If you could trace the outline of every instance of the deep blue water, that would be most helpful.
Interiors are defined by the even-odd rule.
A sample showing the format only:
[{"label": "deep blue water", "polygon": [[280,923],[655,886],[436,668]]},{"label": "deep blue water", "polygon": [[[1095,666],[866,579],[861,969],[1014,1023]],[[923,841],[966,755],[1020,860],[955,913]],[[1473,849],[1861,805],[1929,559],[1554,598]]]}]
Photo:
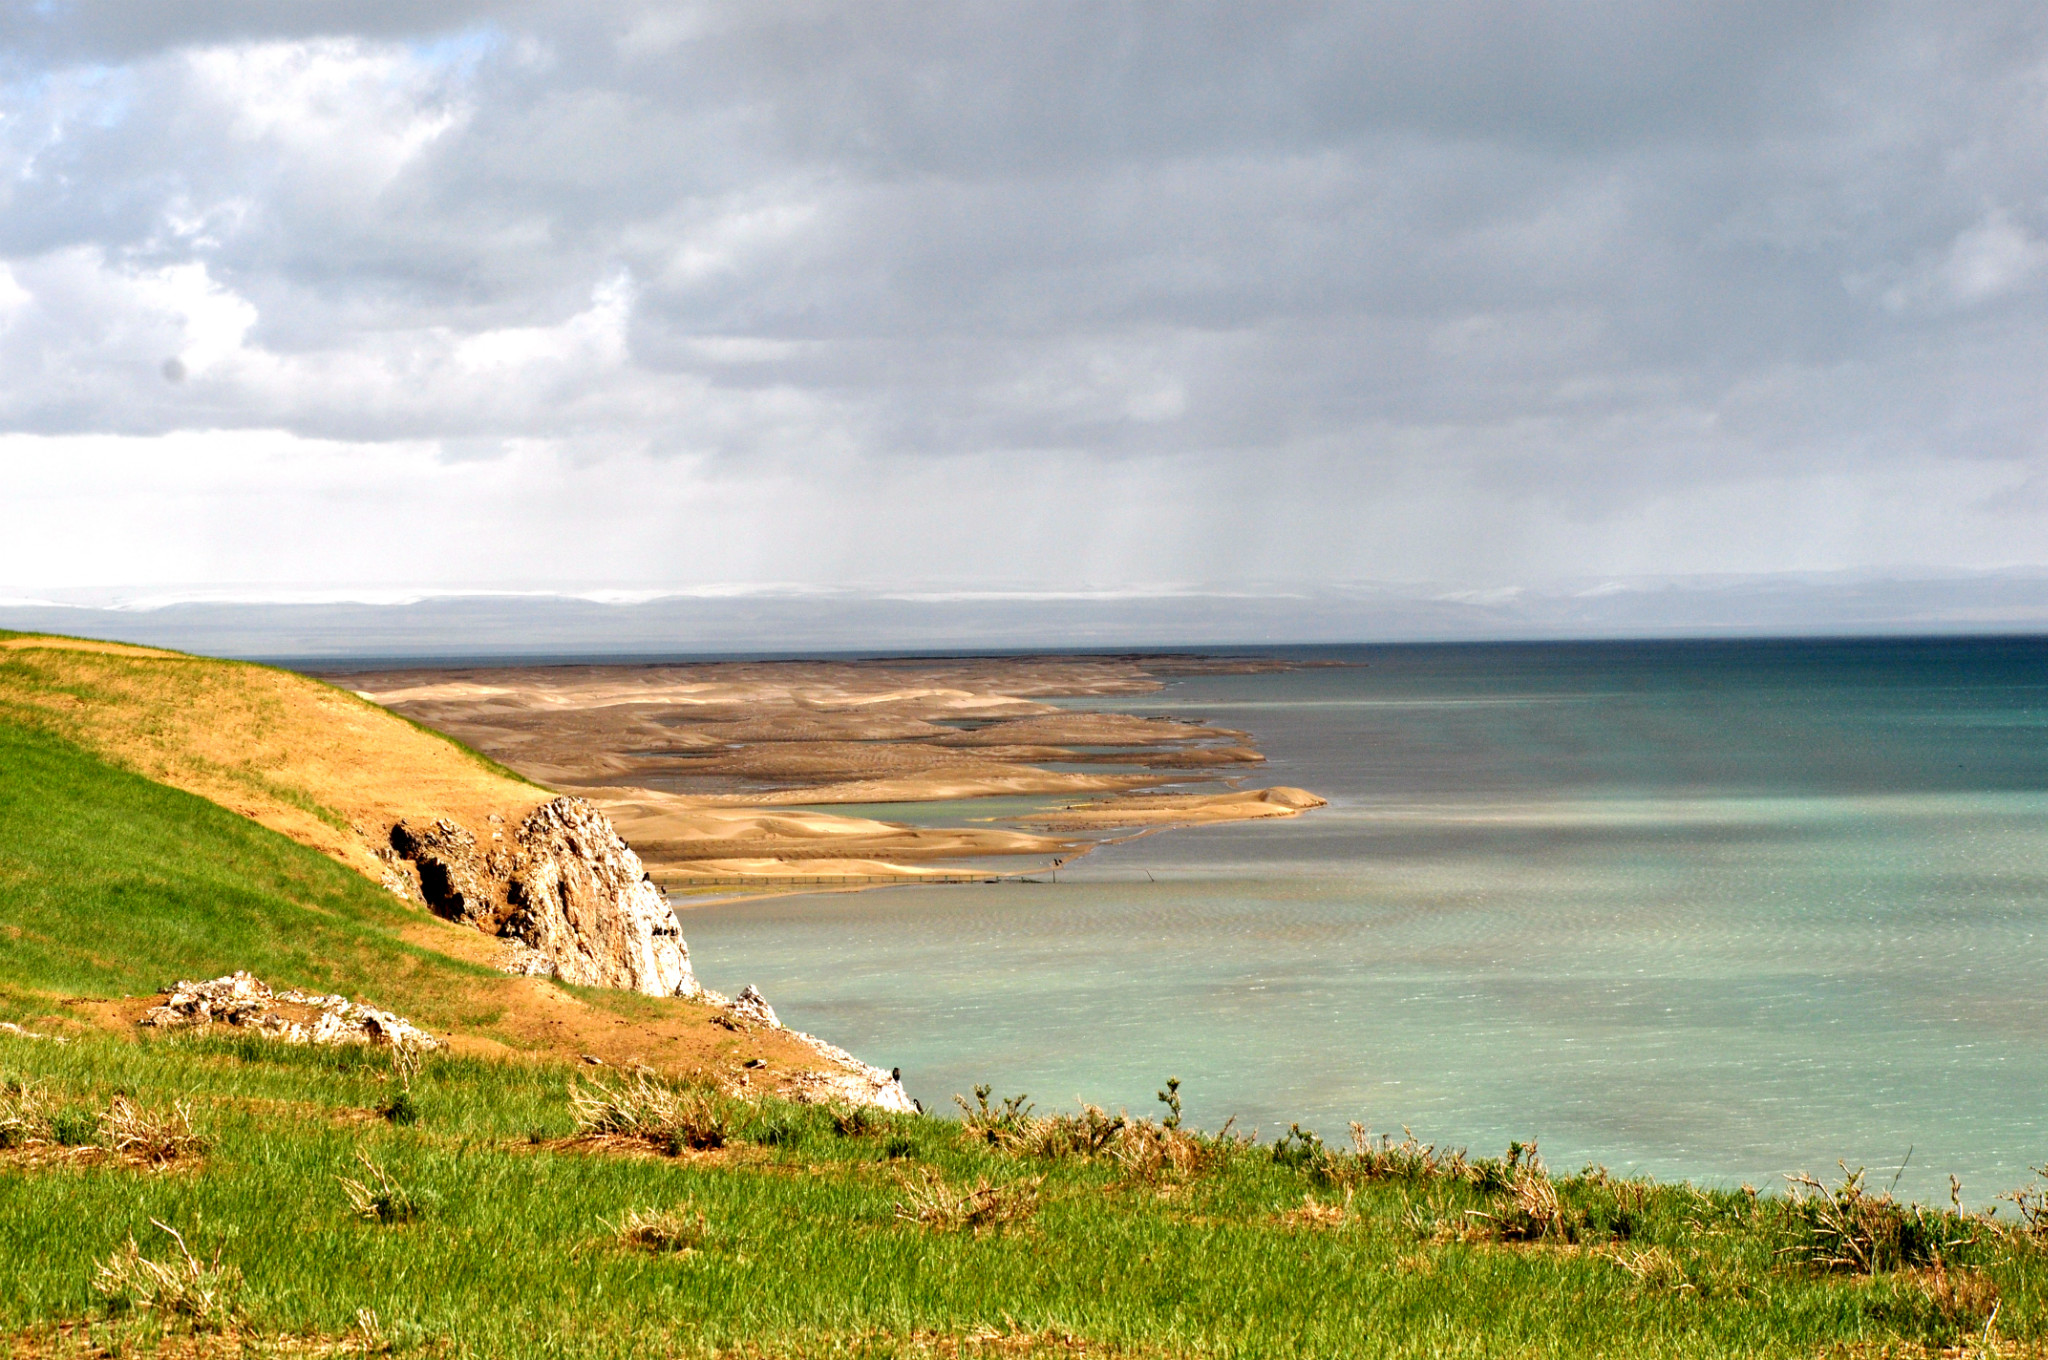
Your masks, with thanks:
[{"label": "deep blue water", "polygon": [[1048,884],[901,889],[687,910],[683,921],[701,976],[724,991],[757,982],[789,1022],[894,1066],[929,1107],[981,1080],[1059,1106],[1077,1099],[1142,1108],[1168,1073],[1182,1076],[1191,1119],[1276,1130],[1295,1120],[1337,1135],[1351,1119],[1487,1151],[1536,1135],[1548,1161],[1768,1186],[1785,1170],[1896,1166],[1913,1150],[1902,1188],[1943,1195],[1952,1170],[1975,1201],[2020,1183],[2048,1146],[2048,640],[1969,640],[1407,646],[1303,651],[1362,664],[1284,674],[1183,679],[1153,698],[1101,706],[1194,717],[1250,731],[1271,760],[1252,782],[1301,784],[1334,805],[1295,821],[1168,832],[1097,852]]}]

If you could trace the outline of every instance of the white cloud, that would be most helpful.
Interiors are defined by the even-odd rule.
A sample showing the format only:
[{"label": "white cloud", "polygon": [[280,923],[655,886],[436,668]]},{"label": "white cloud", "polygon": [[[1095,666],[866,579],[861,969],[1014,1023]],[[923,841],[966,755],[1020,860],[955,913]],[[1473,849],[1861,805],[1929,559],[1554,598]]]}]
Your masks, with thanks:
[{"label": "white cloud", "polygon": [[458,125],[471,110],[449,83],[449,70],[404,46],[335,38],[309,41],[221,45],[182,53],[191,86],[190,107],[197,113],[218,115],[239,156],[256,158],[291,181],[293,190],[325,203],[357,199],[380,192],[429,145]]},{"label": "white cloud", "polygon": [[510,370],[564,367],[614,369],[626,362],[626,331],[631,314],[634,291],[630,277],[622,273],[604,281],[593,290],[590,307],[557,325],[499,328],[450,339],[453,364],[468,374],[489,374],[500,380],[516,376]]},{"label": "white cloud", "polygon": [[2048,242],[2031,234],[2003,208],[1989,211],[1982,220],[1959,232],[1945,252],[1922,261],[1905,279],[1885,290],[1881,298],[1888,309],[1898,313],[1917,307],[1968,308],[1991,302],[2029,287],[2048,272]]},{"label": "white cloud", "polygon": [[137,310],[162,316],[178,329],[181,338],[175,354],[188,374],[204,375],[216,365],[241,353],[248,332],[259,318],[255,306],[213,281],[204,263],[191,263],[135,273],[127,278]]},{"label": "white cloud", "polygon": [[62,563],[58,578],[574,585],[627,589],[862,581],[879,588],[1099,590],[1160,581],[1422,579],[1480,593],[1582,574],[2048,562],[2039,530],[2009,503],[2048,481],[2048,247],[2039,213],[2041,35],[2017,0],[1947,14],[1802,3],[1535,8],[1472,1],[1358,8],[963,7],[920,16],[863,4],[462,4],[437,21],[365,5],[357,33],[312,33],[298,8],[103,7],[0,22],[25,57],[0,89],[0,463],[23,547],[0,547],[0,585]]}]

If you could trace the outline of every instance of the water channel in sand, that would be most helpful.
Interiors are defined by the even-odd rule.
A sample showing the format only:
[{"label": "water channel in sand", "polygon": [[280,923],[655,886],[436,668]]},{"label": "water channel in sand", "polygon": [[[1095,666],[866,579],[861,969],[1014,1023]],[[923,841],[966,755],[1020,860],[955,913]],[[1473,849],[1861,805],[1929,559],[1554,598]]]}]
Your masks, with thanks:
[{"label": "water channel in sand", "polygon": [[1314,788],[1334,805],[1295,820],[1171,831],[1103,849],[1044,883],[889,889],[684,909],[698,972],[715,988],[759,984],[788,1021],[904,1071],[908,1088],[932,1107],[981,1080],[1059,1106],[1078,1098],[1141,1109],[1167,1074],[1183,1077],[1191,1119],[1213,1128],[1232,1115],[1271,1134],[1292,1119],[1337,1135],[1351,1118],[1491,1151],[1534,1134],[1549,1160],[1767,1186],[1784,1170],[1908,1164],[1901,1189],[1939,1198],[1953,1170],[1977,1202],[2018,1184],[2048,1153],[2048,641],[1764,642],[1367,648],[1309,653],[1362,667],[1174,679],[1157,695],[1115,698],[1118,710],[1201,718],[1249,733],[1271,759],[1260,780]]}]

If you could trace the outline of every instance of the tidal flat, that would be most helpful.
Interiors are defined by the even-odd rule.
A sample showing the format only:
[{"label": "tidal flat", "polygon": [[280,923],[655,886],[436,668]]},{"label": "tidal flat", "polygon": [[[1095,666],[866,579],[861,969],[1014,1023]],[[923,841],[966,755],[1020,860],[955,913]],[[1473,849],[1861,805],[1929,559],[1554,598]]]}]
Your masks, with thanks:
[{"label": "tidal flat", "polygon": [[[1106,837],[1136,829],[1290,817],[1323,803],[1305,790],[1242,786],[1265,762],[1245,732],[1211,722],[1123,712],[1122,699],[1155,694],[1170,676],[1260,672],[1324,664],[1264,656],[1142,655],[1070,655],[460,667],[327,673],[324,677],[414,721],[451,735],[539,783],[588,797],[607,812],[662,884],[678,886],[985,879],[1083,855]],[[957,819],[930,815],[958,806]]]}]

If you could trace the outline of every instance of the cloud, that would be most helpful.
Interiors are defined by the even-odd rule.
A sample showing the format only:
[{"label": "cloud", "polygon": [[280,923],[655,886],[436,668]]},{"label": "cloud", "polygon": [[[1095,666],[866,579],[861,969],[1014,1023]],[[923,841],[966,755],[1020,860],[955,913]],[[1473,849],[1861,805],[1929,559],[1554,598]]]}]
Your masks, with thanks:
[{"label": "cloud", "polygon": [[0,16],[0,369],[0,460],[47,460],[10,489],[45,532],[0,555],[0,576],[19,584],[185,580],[665,587],[858,579],[878,589],[1115,588],[1160,581],[1430,579],[1481,592],[1608,572],[1816,570],[2041,563],[2048,544],[2017,505],[2048,475],[2047,207],[2035,173],[2048,151],[2048,24],[2034,5],[1844,7],[1830,3],[1269,5],[744,3],[80,4]]},{"label": "cloud", "polygon": [[2030,234],[2006,209],[1992,209],[1983,219],[1959,232],[1947,249],[1918,263],[1903,280],[1885,290],[1882,301],[1887,308],[1898,313],[1918,307],[1961,309],[1989,303],[2027,288],[2048,271],[2048,242]]}]

